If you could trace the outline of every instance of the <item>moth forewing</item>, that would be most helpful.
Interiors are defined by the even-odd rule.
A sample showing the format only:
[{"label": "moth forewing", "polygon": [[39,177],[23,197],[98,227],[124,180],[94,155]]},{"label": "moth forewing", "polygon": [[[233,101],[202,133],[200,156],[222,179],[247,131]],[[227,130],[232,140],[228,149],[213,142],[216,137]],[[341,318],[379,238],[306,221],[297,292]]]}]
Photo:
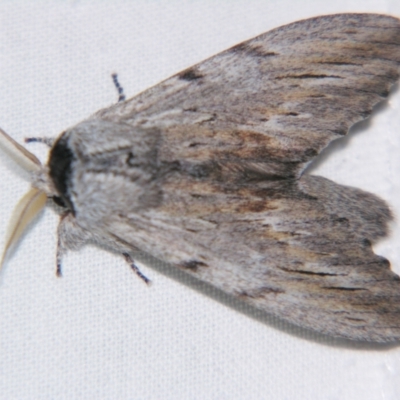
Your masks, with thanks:
[{"label": "moth forewing", "polygon": [[[400,72],[400,20],[389,16],[372,14],[340,14],[312,18],[280,27],[225,51],[174,76],[133,98],[100,111],[87,120],[62,134],[52,148],[47,166],[32,184],[66,207],[60,222],[58,260],[67,249],[75,249],[88,242],[96,242],[121,253],[131,261],[129,254],[141,250],[173,265],[260,309],[299,325],[327,334],[355,340],[386,342],[400,340],[400,278],[391,271],[389,262],[373,253],[371,245],[386,234],[392,215],[386,203],[374,195],[355,188],[342,186],[323,178],[301,175],[305,167],[332,141],[345,135],[354,123],[369,116],[375,104],[387,97],[391,86],[398,80]],[[38,196],[37,205],[43,200],[36,191],[29,199]]]}]

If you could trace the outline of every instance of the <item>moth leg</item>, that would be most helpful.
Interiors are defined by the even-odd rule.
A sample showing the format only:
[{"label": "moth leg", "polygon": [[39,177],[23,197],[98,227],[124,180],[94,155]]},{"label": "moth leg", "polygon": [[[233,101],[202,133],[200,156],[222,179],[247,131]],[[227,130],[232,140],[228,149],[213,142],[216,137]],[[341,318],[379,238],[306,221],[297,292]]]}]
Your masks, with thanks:
[{"label": "moth leg", "polygon": [[92,236],[89,232],[81,228],[77,223],[75,218],[71,212],[68,211],[62,215],[58,227],[58,236],[56,258],[56,275],[61,278],[62,274],[62,270],[61,266],[63,257],[68,250],[77,250],[82,247],[91,240]]},{"label": "moth leg", "polygon": [[56,139],[55,138],[45,137],[32,137],[28,138],[25,138],[25,143],[30,143],[35,142],[42,143],[46,145],[51,148],[54,144]]},{"label": "moth leg", "polygon": [[118,75],[115,73],[113,73],[112,76],[113,82],[116,89],[118,93],[118,102],[126,101],[125,100],[125,96],[124,91],[118,80]]},{"label": "moth leg", "polygon": [[58,238],[57,242],[56,261],[56,276],[58,277],[62,277],[62,272],[61,263],[63,254],[66,252],[62,245],[59,235]]},{"label": "moth leg", "polygon": [[128,253],[123,253],[123,255],[126,261],[130,266],[135,273],[147,284],[151,284],[151,283],[150,279],[145,276],[140,270],[138,266],[136,265],[134,260],[132,258]]}]

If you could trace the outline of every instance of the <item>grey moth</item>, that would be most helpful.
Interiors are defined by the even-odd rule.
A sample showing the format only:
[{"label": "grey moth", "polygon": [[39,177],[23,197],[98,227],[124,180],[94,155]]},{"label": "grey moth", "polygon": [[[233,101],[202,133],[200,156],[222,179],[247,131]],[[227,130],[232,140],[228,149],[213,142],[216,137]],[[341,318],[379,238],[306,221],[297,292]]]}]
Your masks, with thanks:
[{"label": "grey moth", "polygon": [[302,174],[306,167],[332,141],[345,135],[353,124],[369,116],[375,104],[387,97],[391,86],[398,80],[400,71],[400,20],[389,16],[370,14],[341,14],[311,18],[280,27],[231,48],[192,67],[129,99],[102,110],[61,134],[52,144],[47,165],[41,165],[37,158],[2,131],[1,144],[31,174],[32,188],[18,204],[9,232],[5,253],[17,241],[24,229],[50,197],[64,207],[58,230],[58,273],[62,256],[68,249],[77,249],[85,243],[94,242],[120,253],[135,267],[131,256],[138,250],[152,255],[260,309],[298,325],[326,334],[356,340],[387,342],[400,340],[400,281],[387,260],[374,254],[370,244],[387,234],[391,213],[385,202],[374,195],[355,188],[342,186],[324,178]]}]

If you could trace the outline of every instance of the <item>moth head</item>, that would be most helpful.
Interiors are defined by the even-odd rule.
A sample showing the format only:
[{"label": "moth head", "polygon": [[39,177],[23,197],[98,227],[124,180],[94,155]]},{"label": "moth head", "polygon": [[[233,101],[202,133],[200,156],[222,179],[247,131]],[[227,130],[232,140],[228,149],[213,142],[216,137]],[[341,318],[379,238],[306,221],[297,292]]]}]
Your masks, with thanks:
[{"label": "moth head", "polygon": [[32,187],[21,199],[16,206],[12,214],[6,235],[5,247],[3,253],[0,263],[1,268],[5,259],[10,250],[18,241],[29,225],[45,206],[48,197],[56,195],[55,190],[47,172],[47,168],[43,166],[37,157],[15,141],[0,128],[0,145],[6,153],[26,171],[31,175]]}]

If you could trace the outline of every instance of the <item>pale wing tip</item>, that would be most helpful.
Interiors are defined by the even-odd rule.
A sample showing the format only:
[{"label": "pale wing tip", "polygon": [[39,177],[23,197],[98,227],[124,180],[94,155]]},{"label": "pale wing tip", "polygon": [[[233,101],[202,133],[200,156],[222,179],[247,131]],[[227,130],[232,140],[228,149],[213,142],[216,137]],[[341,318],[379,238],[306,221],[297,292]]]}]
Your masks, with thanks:
[{"label": "pale wing tip", "polygon": [[47,199],[46,193],[36,188],[31,188],[21,199],[15,208],[12,215],[7,232],[6,242],[1,261],[0,262],[0,268],[2,267],[10,249],[16,244],[21,236],[32,221],[45,206]]},{"label": "pale wing tip", "polygon": [[9,136],[5,131],[0,128],[0,146],[23,168],[28,172],[35,171],[39,171],[41,168],[41,163],[39,159],[33,154],[26,149]]}]

